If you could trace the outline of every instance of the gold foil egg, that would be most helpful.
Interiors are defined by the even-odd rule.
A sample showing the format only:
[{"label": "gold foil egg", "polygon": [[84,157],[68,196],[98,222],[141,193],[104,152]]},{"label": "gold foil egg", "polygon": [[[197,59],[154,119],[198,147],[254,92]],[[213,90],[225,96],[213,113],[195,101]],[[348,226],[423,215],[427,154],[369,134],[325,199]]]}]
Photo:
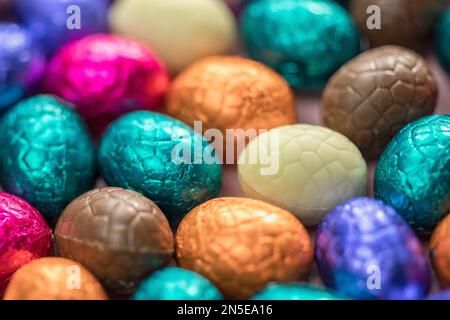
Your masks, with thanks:
[{"label": "gold foil egg", "polygon": [[35,260],[30,263],[25,265],[15,272],[6,290],[4,300],[104,300],[108,298],[104,290],[99,282],[87,269],[77,262],[68,259],[56,257],[48,257]]},{"label": "gold foil egg", "polygon": [[450,214],[448,214],[440,223],[436,228],[433,233],[430,243],[431,258],[433,263],[434,268],[439,278],[442,285],[447,288],[450,288]]},{"label": "gold foil egg", "polygon": [[195,208],[186,216],[179,226],[176,236],[176,258],[179,266],[199,273],[207,278],[216,285],[226,298],[235,299],[246,299],[272,281],[280,282],[293,281],[308,273],[313,259],[312,245],[308,233],[301,223],[289,212],[261,201],[245,198],[217,198],[206,202]]}]

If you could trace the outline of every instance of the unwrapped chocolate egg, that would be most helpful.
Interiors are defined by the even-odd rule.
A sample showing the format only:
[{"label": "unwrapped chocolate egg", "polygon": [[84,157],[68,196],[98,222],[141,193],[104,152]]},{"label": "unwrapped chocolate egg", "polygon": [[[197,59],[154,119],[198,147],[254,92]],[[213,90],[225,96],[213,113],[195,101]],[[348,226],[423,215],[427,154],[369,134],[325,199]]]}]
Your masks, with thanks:
[{"label": "unwrapped chocolate egg", "polygon": [[341,66],[360,52],[360,40],[354,24],[350,16],[345,9],[333,1],[311,0],[270,0],[268,1],[253,1],[246,7],[241,20],[241,27],[245,44],[250,57],[263,62],[280,72],[293,88],[297,88],[314,90],[321,89],[325,84],[328,78]]},{"label": "unwrapped chocolate egg", "polygon": [[440,63],[447,72],[450,73],[450,46],[448,45],[450,42],[450,7],[443,14],[436,28],[435,35],[435,47],[436,53]]},{"label": "unwrapped chocolate egg", "polygon": [[0,137],[0,148],[2,152],[0,159],[0,179],[1,187],[6,191],[24,198],[39,210],[49,223],[53,225],[67,204],[75,198],[92,187],[95,179],[95,160],[94,147],[85,125],[76,112],[71,109],[67,103],[54,97],[45,95],[39,95],[20,102],[6,113],[0,120],[0,126],[2,130]]},{"label": "unwrapped chocolate egg", "polygon": [[[287,83],[276,73],[260,63],[236,56],[215,56],[203,59],[192,65],[177,77],[170,89],[167,99],[166,109],[169,114],[193,127],[198,131],[200,130],[207,136],[210,129],[219,131],[222,135],[225,154],[217,155],[228,163],[234,163],[242,146],[245,146],[245,134],[250,130],[254,131],[252,138],[259,134],[261,130],[265,130],[284,125],[296,123],[296,114],[294,97]],[[218,143],[216,150],[222,151],[222,144]],[[201,128],[196,128],[196,121],[201,124]],[[232,130],[232,135],[227,134],[227,129]]]},{"label": "unwrapped chocolate egg", "polygon": [[246,196],[268,202],[286,209],[295,214],[304,225],[311,226],[317,225],[324,215],[340,203],[353,197],[365,195],[367,182],[367,165],[357,147],[349,140],[341,134],[324,127],[309,125],[297,124],[273,129],[252,140],[241,154],[238,163],[238,173],[240,185]]},{"label": "unwrapped chocolate egg", "polygon": [[410,50],[394,46],[384,46],[366,52],[344,65],[331,79],[327,85],[322,98],[322,117],[326,126],[343,134],[355,143],[366,156],[377,156],[382,152],[387,144],[401,128],[413,120],[432,113],[436,105],[438,93],[437,83],[425,60],[421,56]]},{"label": "unwrapped chocolate egg", "polygon": [[35,260],[19,269],[13,276],[7,288],[4,298],[6,300],[106,300],[107,296],[101,285],[98,281],[87,269],[77,262],[62,258],[56,257],[49,257]]},{"label": "unwrapped chocolate egg", "polygon": [[111,186],[90,191],[75,199],[64,211],[56,227],[55,234],[57,247],[61,256],[79,262],[97,277],[107,290],[118,293],[127,293],[135,288],[142,279],[154,270],[166,266],[172,258],[174,248],[173,235],[167,220],[162,212],[153,202],[136,192]]},{"label": "unwrapped chocolate egg", "polygon": [[180,121],[158,113],[143,111],[126,114],[110,126],[103,137],[99,148],[98,157],[101,173],[107,184],[134,190],[141,193],[156,203],[168,218],[174,228],[188,211],[199,204],[218,195],[221,187],[222,175],[221,167],[215,156],[215,151],[202,136]]},{"label": "unwrapped chocolate egg", "polygon": [[231,11],[222,0],[170,0],[153,0],[149,1],[133,0],[116,1],[111,8],[109,16],[110,25],[113,33],[142,40],[164,61],[172,73],[177,73],[198,59],[211,55],[228,53],[233,49],[237,37],[235,19]]},{"label": "unwrapped chocolate egg", "polygon": [[327,290],[309,285],[302,284],[298,283],[292,283],[290,284],[272,284],[256,294],[250,299],[255,300],[345,300],[345,298]]},{"label": "unwrapped chocolate egg", "polygon": [[312,245],[306,230],[300,222],[289,212],[261,201],[245,198],[217,198],[208,201],[193,209],[182,221],[177,231],[176,238],[176,258],[179,266],[199,273],[214,283],[226,298],[233,299],[246,299],[260,290],[271,281],[294,281],[308,273],[312,262]]},{"label": "unwrapped chocolate egg", "polygon": [[0,112],[15,103],[21,99],[35,87],[41,79],[45,66],[45,59],[33,41],[29,32],[19,25],[11,23],[0,23],[0,68],[1,72],[0,83]]},{"label": "unwrapped chocolate egg", "polygon": [[424,234],[430,233],[442,217],[450,211],[450,115],[435,115],[422,118],[411,123],[401,130],[391,141],[383,153],[376,167],[374,186],[375,196],[394,208],[417,232]]},{"label": "unwrapped chocolate egg", "polygon": [[208,280],[202,276],[192,271],[174,267],[163,269],[154,273],[140,284],[138,289],[133,296],[133,300],[218,300],[222,299],[222,296],[215,286]]},{"label": "unwrapped chocolate egg", "polygon": [[317,231],[315,245],[315,258],[321,278],[326,286],[332,288],[345,295],[357,299],[421,299],[425,297],[428,291],[430,283],[430,271],[424,250],[414,232],[402,218],[393,209],[379,201],[367,198],[355,198],[338,206],[326,216]]},{"label": "unwrapped chocolate egg", "polygon": [[14,272],[22,266],[35,259],[50,255],[52,251],[52,231],[46,224],[39,212],[24,200],[18,197],[2,192],[0,192],[0,296]]},{"label": "unwrapped chocolate egg", "polygon": [[351,0],[349,7],[352,15],[361,33],[369,42],[373,46],[378,46],[390,44],[398,45],[408,47],[418,48],[423,41],[430,33],[433,26],[447,4],[447,0]]},{"label": "unwrapped chocolate egg", "polygon": [[434,268],[444,287],[450,288],[450,213],[440,222],[434,231],[430,243],[430,253]]}]

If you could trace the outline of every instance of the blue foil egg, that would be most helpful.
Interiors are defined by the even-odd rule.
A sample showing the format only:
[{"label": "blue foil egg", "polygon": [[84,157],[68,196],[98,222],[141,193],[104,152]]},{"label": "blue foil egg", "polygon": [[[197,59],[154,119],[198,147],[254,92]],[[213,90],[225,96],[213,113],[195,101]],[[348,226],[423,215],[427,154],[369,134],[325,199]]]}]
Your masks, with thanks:
[{"label": "blue foil egg", "polygon": [[13,23],[0,23],[0,113],[7,107],[12,105],[25,96],[39,81],[43,74],[45,66],[45,59],[33,42],[31,36],[25,29],[18,25]]},{"label": "blue foil egg", "polygon": [[94,148],[86,127],[78,115],[61,101],[51,96],[41,95],[30,98],[19,103],[8,111],[0,121],[2,132],[0,136],[0,148],[2,152],[0,159],[0,180],[1,186],[5,191],[21,197],[29,202],[39,210],[50,224],[54,224],[66,205],[81,194],[93,186],[95,175],[95,159]]},{"label": "blue foil egg", "polygon": [[450,74],[450,8],[445,11],[436,27],[435,34],[435,46],[436,52],[438,59],[445,70]]},{"label": "blue foil egg", "polygon": [[332,74],[341,66],[360,52],[360,42],[357,30],[348,12],[338,4],[332,1],[314,0],[267,0],[250,2],[242,16],[241,25],[245,45],[251,57],[264,63],[275,69],[282,74],[292,87],[313,90],[321,89]]},{"label": "blue foil egg", "polygon": [[331,292],[327,290],[318,288],[303,284],[295,283],[290,284],[274,284],[270,285],[263,290],[254,295],[250,300],[346,300],[345,298]]},{"label": "blue foil egg", "polygon": [[416,120],[405,127],[393,138],[383,153],[376,168],[374,184],[375,196],[394,208],[416,231],[422,234],[429,234],[443,216],[450,212],[450,115],[433,115]]},{"label": "blue foil egg", "polygon": [[171,267],[163,269],[154,273],[148,278],[141,283],[138,289],[133,296],[133,300],[219,300],[223,299],[222,295],[214,285],[208,280],[195,272],[184,269]]},{"label": "blue foil egg", "polygon": [[197,205],[218,195],[221,187],[222,171],[214,150],[202,136],[183,123],[173,118],[158,113],[147,111],[137,111],[123,116],[110,125],[101,141],[98,154],[101,173],[108,185],[134,190],[144,195],[156,203],[166,215],[173,226],[177,225],[184,215]]},{"label": "blue foil egg", "polygon": [[107,17],[109,4],[109,0],[14,0],[15,8],[20,21],[24,26],[30,30],[37,43],[41,44],[43,50],[49,55],[53,53],[64,44],[70,41],[75,40],[90,34],[106,32],[108,29]]},{"label": "blue foil egg", "polygon": [[414,232],[394,210],[380,201],[367,198],[354,198],[340,205],[327,215],[317,230],[315,248],[315,256],[320,275],[326,286],[332,288],[346,296],[358,299],[421,299],[427,294],[430,283],[429,266],[423,249],[420,242]]}]

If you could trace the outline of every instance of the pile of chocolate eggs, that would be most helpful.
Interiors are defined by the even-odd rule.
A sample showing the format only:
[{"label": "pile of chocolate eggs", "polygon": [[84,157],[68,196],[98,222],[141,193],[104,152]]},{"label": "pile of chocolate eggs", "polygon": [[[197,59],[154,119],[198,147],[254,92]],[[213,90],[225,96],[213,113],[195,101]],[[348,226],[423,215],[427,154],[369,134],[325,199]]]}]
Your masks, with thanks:
[{"label": "pile of chocolate eggs", "polygon": [[[6,300],[74,299],[195,300],[245,299],[260,300],[445,299],[450,284],[450,107],[450,10],[444,0],[338,0],[116,0],[20,0],[0,2],[0,258],[0,297]],[[433,41],[433,51],[426,50]]]}]

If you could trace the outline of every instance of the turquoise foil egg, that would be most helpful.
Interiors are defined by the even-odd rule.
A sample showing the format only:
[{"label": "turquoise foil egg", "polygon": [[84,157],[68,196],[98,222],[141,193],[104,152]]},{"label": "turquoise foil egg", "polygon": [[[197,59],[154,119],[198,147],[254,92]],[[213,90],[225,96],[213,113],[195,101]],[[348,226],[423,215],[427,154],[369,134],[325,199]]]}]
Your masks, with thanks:
[{"label": "turquoise foil egg", "polygon": [[450,9],[447,9],[442,16],[436,28],[435,41],[435,46],[437,55],[440,62],[444,69],[450,74]]},{"label": "turquoise foil egg", "polygon": [[375,196],[391,206],[420,234],[429,234],[443,216],[450,212],[450,115],[433,115],[416,120],[405,127],[396,135],[385,150],[380,159],[375,172]]},{"label": "turquoise foil egg", "polygon": [[99,149],[98,157],[101,173],[107,184],[137,191],[155,202],[165,214],[173,227],[179,223],[186,213],[199,204],[218,195],[221,187],[222,173],[221,166],[215,156],[215,151],[202,136],[180,121],[158,113],[147,111],[137,111],[123,116],[111,124],[102,138]]},{"label": "turquoise foil egg", "polygon": [[270,285],[255,295],[250,299],[255,300],[345,300],[347,299],[327,290],[314,287],[313,286],[295,283],[291,284],[274,284]]},{"label": "turquoise foil egg", "polygon": [[81,194],[93,186],[95,178],[95,156],[93,144],[84,123],[75,111],[70,109],[62,100],[46,95],[39,95],[20,102],[7,112],[0,121],[0,127],[2,131],[0,138],[0,148],[2,152],[0,159],[0,184],[5,191],[21,197],[37,208],[44,216],[49,224],[54,224],[66,205]]},{"label": "turquoise foil egg", "polygon": [[223,299],[222,295],[214,285],[208,280],[202,276],[194,272],[179,268],[166,268],[152,274],[152,275],[141,283],[137,291],[133,296],[133,300],[219,300]]},{"label": "turquoise foil egg", "polygon": [[322,88],[333,73],[345,63],[360,52],[360,42],[358,32],[348,12],[341,6],[333,1],[315,0],[261,0],[252,2],[247,6],[241,21],[242,32],[246,48],[251,57],[268,65],[281,73],[291,86],[297,89],[317,90]]}]

